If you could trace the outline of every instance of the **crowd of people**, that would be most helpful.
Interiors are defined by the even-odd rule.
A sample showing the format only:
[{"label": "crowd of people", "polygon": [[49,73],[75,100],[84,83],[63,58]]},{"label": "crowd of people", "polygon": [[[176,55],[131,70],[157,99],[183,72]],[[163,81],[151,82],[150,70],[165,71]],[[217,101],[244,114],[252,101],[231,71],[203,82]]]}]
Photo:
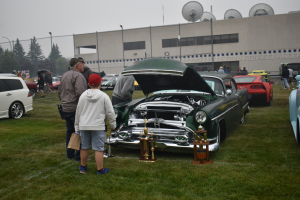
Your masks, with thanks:
[{"label": "crowd of people", "polygon": [[[116,122],[113,105],[118,103],[132,100],[132,96],[134,89],[134,78],[131,76],[120,76],[117,81],[112,97],[113,104],[108,95],[100,90],[102,78],[97,74],[93,73],[85,64],[84,59],[80,58],[72,58],[70,61],[70,70],[63,74],[58,91],[58,96],[61,102],[62,109],[61,112],[61,116],[66,122],[66,153],[67,159],[73,159],[77,162],[80,162],[79,169],[80,173],[87,173],[87,165],[88,155],[90,147],[95,151],[95,157],[98,175],[104,174],[109,172],[109,169],[103,167],[103,156],[104,146],[106,139],[105,125],[108,118],[112,131],[116,126]],[[79,150],[67,149],[72,133],[80,134],[81,138],[81,146]]]}]

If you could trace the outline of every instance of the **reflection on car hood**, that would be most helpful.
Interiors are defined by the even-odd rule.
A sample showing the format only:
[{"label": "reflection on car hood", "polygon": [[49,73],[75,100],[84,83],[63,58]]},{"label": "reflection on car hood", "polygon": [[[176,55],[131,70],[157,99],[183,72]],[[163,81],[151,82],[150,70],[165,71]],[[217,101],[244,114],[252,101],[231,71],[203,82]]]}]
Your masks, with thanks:
[{"label": "reflection on car hood", "polygon": [[204,92],[209,93],[214,96],[216,96],[214,92],[201,76],[191,67],[189,67],[183,63],[175,60],[156,58],[141,61],[123,70],[122,75],[133,75],[135,79],[138,83],[145,95],[155,91],[164,90],[176,89],[181,90],[192,90]]}]

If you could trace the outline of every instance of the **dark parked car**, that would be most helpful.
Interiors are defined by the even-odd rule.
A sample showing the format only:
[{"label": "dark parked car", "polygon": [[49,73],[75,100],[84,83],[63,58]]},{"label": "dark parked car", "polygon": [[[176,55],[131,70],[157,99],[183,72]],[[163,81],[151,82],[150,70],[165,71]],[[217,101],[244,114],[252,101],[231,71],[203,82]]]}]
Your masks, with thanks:
[{"label": "dark parked car", "polygon": [[37,83],[35,82],[31,82],[27,80],[24,80],[29,90],[29,94],[30,93],[32,97],[35,97],[37,90]]},{"label": "dark parked car", "polygon": [[246,89],[242,90],[238,90],[235,82],[231,75],[225,73],[211,72],[197,72],[191,67],[186,66],[185,64],[174,60],[154,58],[141,61],[125,69],[122,73],[124,75],[133,75],[146,97],[129,102],[117,104],[114,107],[117,118],[117,129],[111,133],[110,142],[115,145],[133,148],[139,148],[140,138],[140,133],[143,132],[145,124],[144,119],[148,120],[146,125],[150,132],[154,132],[154,138],[156,145],[156,150],[173,151],[187,151],[193,154],[193,148],[194,132],[201,125],[207,132],[207,137],[210,142],[209,150],[212,151],[219,149],[220,142],[226,138],[226,136],[240,124],[244,122],[244,118],[246,114],[250,109],[248,105],[248,93]]}]

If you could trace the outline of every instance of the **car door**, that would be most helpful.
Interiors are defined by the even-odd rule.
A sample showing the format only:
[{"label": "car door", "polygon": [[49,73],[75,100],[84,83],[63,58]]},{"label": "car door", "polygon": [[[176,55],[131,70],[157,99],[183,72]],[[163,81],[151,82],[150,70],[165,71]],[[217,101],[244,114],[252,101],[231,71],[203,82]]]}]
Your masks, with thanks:
[{"label": "car door", "polygon": [[242,117],[242,112],[241,103],[239,99],[237,87],[233,79],[229,78],[228,79],[224,79],[224,83],[226,88],[226,93],[227,93],[226,97],[227,109],[229,110],[226,117],[227,119],[227,124],[231,127],[228,127],[229,131],[231,131],[236,128],[238,124],[239,124]]},{"label": "car door", "polygon": [[5,81],[2,79],[0,79],[0,111],[0,118],[5,118],[9,117],[9,112],[8,112],[11,100],[11,95],[9,91],[9,88]]}]

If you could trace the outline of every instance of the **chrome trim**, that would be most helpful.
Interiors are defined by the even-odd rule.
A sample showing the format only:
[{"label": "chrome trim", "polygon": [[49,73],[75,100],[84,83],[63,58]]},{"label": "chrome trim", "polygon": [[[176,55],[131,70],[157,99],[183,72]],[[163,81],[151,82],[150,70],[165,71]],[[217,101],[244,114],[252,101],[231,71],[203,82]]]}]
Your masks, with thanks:
[{"label": "chrome trim", "polygon": [[249,103],[248,101],[242,108],[244,109]]},{"label": "chrome trim", "polygon": [[[195,146],[191,144],[185,145],[181,145],[165,142],[159,142],[158,140],[157,145],[159,145],[161,149],[163,145],[164,148],[170,148],[179,149],[177,148],[186,149],[191,149],[191,151],[194,147]],[[111,138],[111,140],[110,140],[112,144],[122,144],[133,145],[137,147],[138,149],[140,142],[139,140],[131,141],[127,141],[119,140],[116,138]],[[209,151],[215,151],[219,149],[219,144],[217,140],[216,143],[212,144],[209,145]],[[208,141],[214,141],[218,139],[216,138],[214,138]],[[203,145],[203,148],[206,149],[206,145]]]},{"label": "chrome trim", "polygon": [[147,70],[142,70],[144,71],[137,70],[133,70],[127,71],[120,73],[123,75],[132,75],[141,74],[139,75],[147,74],[151,74],[166,75],[183,76],[183,75],[182,71],[166,70],[149,69]]},{"label": "chrome trim", "polygon": [[212,119],[210,120],[213,121],[218,118],[222,116],[227,113],[227,112],[231,110],[235,107],[239,105],[237,104],[235,105],[223,112],[223,113]]}]

